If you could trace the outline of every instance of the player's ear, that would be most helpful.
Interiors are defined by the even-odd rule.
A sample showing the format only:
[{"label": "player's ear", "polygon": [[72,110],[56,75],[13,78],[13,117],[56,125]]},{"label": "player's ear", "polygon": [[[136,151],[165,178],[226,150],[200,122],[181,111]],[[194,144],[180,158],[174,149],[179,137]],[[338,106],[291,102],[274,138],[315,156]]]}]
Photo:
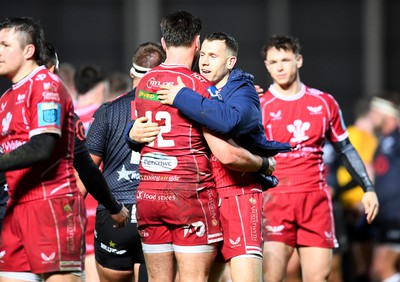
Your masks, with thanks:
[{"label": "player's ear", "polygon": [[296,56],[296,62],[297,60],[296,64],[297,68],[301,68],[303,63],[303,56],[299,54]]},{"label": "player's ear", "polygon": [[166,51],[167,47],[163,36],[161,39],[161,44],[164,51]]},{"label": "player's ear", "polygon": [[26,59],[30,59],[34,56],[36,48],[35,47],[33,44],[28,44],[24,47],[24,51],[23,51],[26,58]]},{"label": "player's ear", "polygon": [[230,71],[231,70],[233,69],[235,64],[236,64],[237,58],[236,56],[230,56],[228,59],[227,63],[227,67]]},{"label": "player's ear", "polygon": [[201,46],[200,37],[200,35],[197,35],[195,41],[196,39],[196,51],[199,51]]}]

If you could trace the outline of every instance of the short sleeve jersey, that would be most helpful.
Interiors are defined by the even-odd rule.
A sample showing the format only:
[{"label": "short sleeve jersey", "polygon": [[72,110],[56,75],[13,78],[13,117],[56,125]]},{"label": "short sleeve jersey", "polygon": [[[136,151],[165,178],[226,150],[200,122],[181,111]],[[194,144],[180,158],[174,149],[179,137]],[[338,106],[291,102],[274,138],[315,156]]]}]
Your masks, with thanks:
[{"label": "short sleeve jersey", "polygon": [[[124,131],[128,122],[135,119],[134,106],[135,90],[120,96],[114,100],[103,105],[96,111],[86,139],[86,144],[91,154],[102,157],[103,161],[103,173],[112,193],[118,201],[124,204],[136,204],[135,194],[139,181],[139,168],[140,154],[129,149],[124,138]],[[100,205],[99,207],[105,208]]]},{"label": "short sleeve jersey", "polygon": [[4,153],[9,153],[29,141],[30,137],[40,134],[51,133],[60,136],[52,155],[48,160],[38,163],[28,168],[10,171],[5,174],[9,188],[10,199],[20,202],[24,202],[60,196],[72,193],[79,193],[74,175],[73,166],[74,132],[74,119],[72,99],[58,76],[51,73],[43,66],[34,70],[26,77],[7,90],[0,99],[0,113],[1,127],[0,144]]},{"label": "short sleeve jersey", "polygon": [[326,139],[332,143],[341,141],[347,138],[348,134],[342,116],[341,111],[337,102],[331,95],[312,88],[307,87],[302,84],[300,92],[292,96],[285,96],[278,93],[272,84],[268,90],[261,98],[261,103],[265,132],[268,139],[283,142],[288,142],[293,146],[297,146],[297,149],[289,153],[280,153],[274,157],[277,163],[276,169],[274,174],[279,180],[278,186],[270,190],[270,193],[291,192],[302,192],[319,190],[326,188],[326,172],[322,157],[323,153],[323,147]]},{"label": "short sleeve jersey", "polygon": [[189,119],[172,106],[160,104],[156,93],[162,85],[175,85],[179,75],[187,87],[206,97],[210,97],[206,89],[211,85],[206,79],[182,65],[170,65],[162,64],[148,72],[141,80],[136,90],[136,107],[138,117],[144,116],[149,117],[150,121],[159,123],[161,130],[155,141],[143,147],[141,155],[140,173],[141,179],[139,187],[143,188],[164,189],[177,189],[200,190],[205,187],[214,187],[209,158],[210,152],[202,133],[202,127]]}]

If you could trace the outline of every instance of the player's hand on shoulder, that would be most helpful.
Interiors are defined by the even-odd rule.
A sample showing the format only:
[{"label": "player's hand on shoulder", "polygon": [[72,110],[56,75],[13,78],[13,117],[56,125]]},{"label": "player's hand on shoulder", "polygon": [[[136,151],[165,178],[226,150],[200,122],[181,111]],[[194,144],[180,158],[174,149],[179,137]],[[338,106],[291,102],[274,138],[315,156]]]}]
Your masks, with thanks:
[{"label": "player's hand on shoulder", "polygon": [[158,98],[162,104],[173,105],[174,100],[177,94],[182,88],[186,87],[186,86],[183,82],[180,76],[178,76],[177,79],[177,83],[174,85],[162,85],[160,90],[157,91],[158,97]]}]

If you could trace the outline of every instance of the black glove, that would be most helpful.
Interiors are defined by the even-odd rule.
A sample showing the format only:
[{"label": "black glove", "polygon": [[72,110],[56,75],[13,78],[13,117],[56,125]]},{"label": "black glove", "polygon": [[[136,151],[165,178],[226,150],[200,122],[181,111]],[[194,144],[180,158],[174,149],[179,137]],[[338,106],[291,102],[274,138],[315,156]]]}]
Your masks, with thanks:
[{"label": "black glove", "polygon": [[279,181],[275,176],[271,175],[267,175],[260,173],[255,173],[254,176],[258,183],[259,182],[261,184],[262,188],[263,191],[267,191],[269,189],[277,186],[279,182]]}]

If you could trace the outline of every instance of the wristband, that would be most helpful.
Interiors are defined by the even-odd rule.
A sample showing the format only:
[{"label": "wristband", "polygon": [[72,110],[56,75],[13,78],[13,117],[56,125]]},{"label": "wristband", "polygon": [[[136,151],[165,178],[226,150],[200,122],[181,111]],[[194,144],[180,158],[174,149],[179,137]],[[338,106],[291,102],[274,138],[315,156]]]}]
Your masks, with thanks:
[{"label": "wristband", "polygon": [[262,159],[262,163],[261,168],[257,171],[260,173],[265,173],[265,172],[269,167],[270,166],[269,163],[269,159],[265,157],[261,157]]},{"label": "wristband", "polygon": [[365,190],[365,192],[375,192],[375,190],[374,186],[367,186]]}]

